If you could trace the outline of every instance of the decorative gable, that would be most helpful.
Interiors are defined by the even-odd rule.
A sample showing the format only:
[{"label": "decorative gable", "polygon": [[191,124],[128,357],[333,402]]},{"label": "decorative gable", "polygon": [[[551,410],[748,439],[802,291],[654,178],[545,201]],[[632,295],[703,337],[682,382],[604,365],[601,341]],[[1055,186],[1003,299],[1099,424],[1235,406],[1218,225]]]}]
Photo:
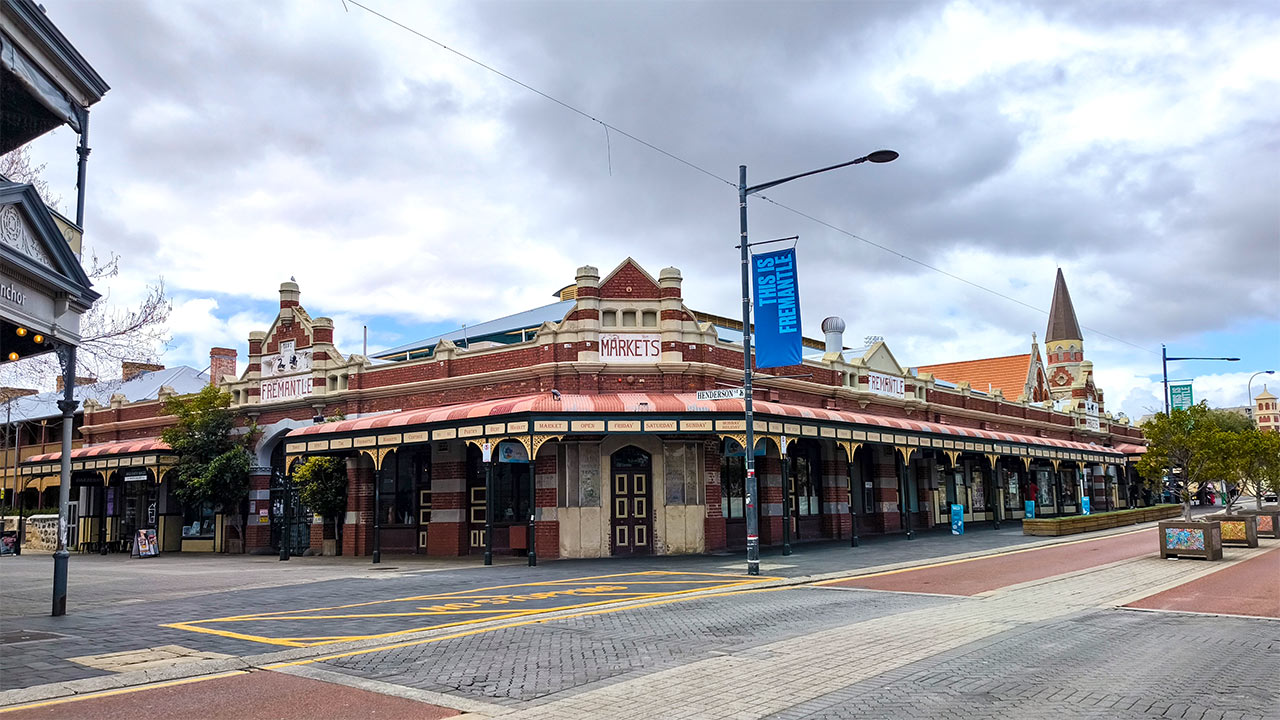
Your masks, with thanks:
[{"label": "decorative gable", "polygon": [[656,300],[660,298],[659,286],[656,280],[629,256],[600,282],[600,295],[601,299]]}]

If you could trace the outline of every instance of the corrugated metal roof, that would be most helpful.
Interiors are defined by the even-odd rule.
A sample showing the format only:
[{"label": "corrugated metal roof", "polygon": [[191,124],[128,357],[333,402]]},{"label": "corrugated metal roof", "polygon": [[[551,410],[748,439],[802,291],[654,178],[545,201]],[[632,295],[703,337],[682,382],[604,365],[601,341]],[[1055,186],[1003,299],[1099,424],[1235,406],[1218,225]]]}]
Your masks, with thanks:
[{"label": "corrugated metal roof", "polygon": [[[157,399],[160,388],[166,386],[172,387],[179,395],[197,392],[210,381],[208,374],[183,366],[143,373],[126,382],[118,379],[73,388],[73,397],[80,402],[75,413],[82,413],[84,399],[92,398],[103,405],[108,405],[113,394],[123,394],[129,402]],[[6,410],[4,403],[0,403],[0,420],[13,422],[61,417],[61,413],[56,404],[64,395],[60,392],[47,392],[14,398]]]},{"label": "corrugated metal roof", "polygon": [[475,341],[492,336],[539,326],[544,322],[557,322],[563,319],[572,307],[576,304],[576,300],[565,300],[456,330],[371,354],[370,358],[387,359],[396,359],[392,356],[418,351],[432,349],[443,340],[454,342],[465,339]]}]

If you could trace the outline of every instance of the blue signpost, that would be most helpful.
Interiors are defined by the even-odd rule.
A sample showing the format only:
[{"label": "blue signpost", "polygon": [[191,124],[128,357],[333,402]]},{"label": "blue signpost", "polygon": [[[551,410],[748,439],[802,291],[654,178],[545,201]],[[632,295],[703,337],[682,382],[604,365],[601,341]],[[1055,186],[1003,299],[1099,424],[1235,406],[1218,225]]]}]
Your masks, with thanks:
[{"label": "blue signpost", "polygon": [[800,364],[802,354],[800,309],[795,250],[792,248],[753,256],[752,263],[754,284],[755,366],[762,368],[780,367]]},{"label": "blue signpost", "polygon": [[961,504],[952,504],[950,507],[951,523],[951,531],[953,535],[962,535],[964,532],[964,506]]}]

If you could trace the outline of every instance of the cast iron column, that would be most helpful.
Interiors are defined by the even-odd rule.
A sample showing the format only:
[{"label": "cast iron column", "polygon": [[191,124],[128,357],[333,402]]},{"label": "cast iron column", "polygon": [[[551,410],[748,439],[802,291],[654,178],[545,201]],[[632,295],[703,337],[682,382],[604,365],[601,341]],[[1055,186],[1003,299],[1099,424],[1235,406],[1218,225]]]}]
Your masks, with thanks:
[{"label": "cast iron column", "polygon": [[855,475],[852,455],[847,466],[847,472],[849,480],[850,495],[849,496],[849,511],[851,522],[851,547],[858,547],[859,545],[857,509],[855,504],[860,496],[855,495],[863,490],[855,486]]},{"label": "cast iron column", "polygon": [[64,384],[63,397],[57,404],[62,414],[62,429],[60,467],[59,512],[57,546],[54,555],[54,571],[52,609],[52,616],[66,615],[67,579],[69,556],[67,541],[71,477],[71,450],[74,412],[78,404],[73,395],[75,383],[76,353],[75,346],[59,344],[56,351],[62,367]]},{"label": "cast iron column", "polygon": [[493,513],[493,466],[491,460],[485,460],[485,529],[483,565],[492,565],[492,535]]}]

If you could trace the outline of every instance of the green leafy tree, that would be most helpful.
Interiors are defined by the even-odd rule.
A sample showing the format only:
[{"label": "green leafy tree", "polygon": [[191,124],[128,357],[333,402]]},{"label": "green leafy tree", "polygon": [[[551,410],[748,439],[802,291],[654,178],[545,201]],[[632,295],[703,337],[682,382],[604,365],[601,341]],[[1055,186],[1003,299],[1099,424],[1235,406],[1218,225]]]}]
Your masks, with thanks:
[{"label": "green leafy tree", "polygon": [[249,492],[251,456],[247,448],[252,443],[255,433],[252,425],[247,433],[234,434],[236,415],[229,409],[230,395],[209,384],[196,394],[166,398],[164,402],[164,412],[177,418],[175,424],[162,432],[162,437],[179,459],[173,473],[173,493],[186,508],[208,503],[213,504],[215,510],[232,517],[237,535],[243,537],[241,530],[242,513],[240,509]]},{"label": "green leafy tree", "polygon": [[1263,431],[1255,427],[1240,433],[1233,433],[1226,450],[1230,453],[1228,462],[1234,479],[1242,490],[1253,496],[1257,507],[1261,508],[1265,493],[1280,491],[1280,433]]},{"label": "green leafy tree", "polygon": [[345,461],[341,458],[329,456],[313,456],[298,465],[293,472],[293,478],[302,501],[312,512],[324,518],[324,539],[336,538],[337,518],[346,508],[347,475]]},{"label": "green leafy tree", "polygon": [[1143,433],[1149,441],[1148,449],[1136,466],[1145,483],[1159,493],[1167,481],[1183,505],[1183,519],[1191,521],[1191,502],[1193,494],[1205,483],[1222,477],[1221,449],[1222,441],[1218,436],[1222,431],[1220,421],[1222,414],[1211,410],[1203,402],[1186,409],[1173,409],[1169,414],[1159,413],[1142,426]]}]

